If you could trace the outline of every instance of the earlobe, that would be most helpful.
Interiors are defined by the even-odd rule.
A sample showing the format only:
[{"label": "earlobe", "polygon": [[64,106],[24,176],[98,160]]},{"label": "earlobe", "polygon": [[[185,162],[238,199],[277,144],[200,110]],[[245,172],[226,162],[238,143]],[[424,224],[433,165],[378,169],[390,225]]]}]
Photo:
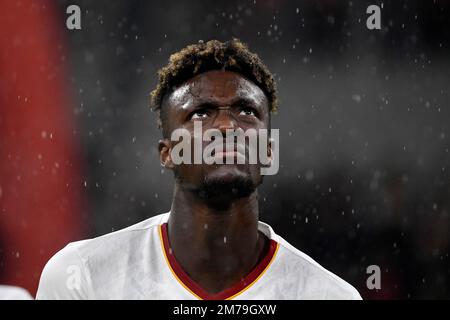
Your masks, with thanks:
[{"label": "earlobe", "polygon": [[171,157],[170,151],[171,151],[170,145],[167,139],[163,139],[165,140],[159,140],[158,144],[158,148],[160,157],[160,160],[161,166],[170,169],[174,168],[173,167],[173,163]]}]

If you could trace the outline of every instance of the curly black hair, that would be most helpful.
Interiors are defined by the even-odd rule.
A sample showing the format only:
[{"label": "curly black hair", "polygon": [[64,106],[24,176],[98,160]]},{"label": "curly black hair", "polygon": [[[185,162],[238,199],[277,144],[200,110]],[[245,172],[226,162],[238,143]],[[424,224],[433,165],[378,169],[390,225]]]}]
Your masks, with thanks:
[{"label": "curly black hair", "polygon": [[250,52],[247,46],[238,39],[234,38],[232,40],[224,42],[216,40],[211,40],[207,42],[200,41],[196,44],[190,45],[171,55],[169,59],[169,63],[158,71],[159,80],[156,89],[151,92],[151,102],[154,111],[158,112],[158,125],[161,129],[163,120],[161,116],[162,103],[165,95],[169,93],[172,88],[199,74],[212,70],[226,70],[238,72],[252,81],[261,88],[268,98],[270,111],[275,112],[278,108],[276,83],[271,73],[262,61],[257,54]]}]

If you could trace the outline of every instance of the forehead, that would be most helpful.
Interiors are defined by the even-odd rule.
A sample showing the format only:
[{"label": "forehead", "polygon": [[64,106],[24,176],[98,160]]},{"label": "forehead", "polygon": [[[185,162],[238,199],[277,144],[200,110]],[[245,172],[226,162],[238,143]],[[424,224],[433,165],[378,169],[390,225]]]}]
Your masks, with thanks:
[{"label": "forehead", "polygon": [[221,105],[226,105],[232,103],[237,100],[242,99],[248,100],[256,105],[267,105],[267,98],[263,91],[254,83],[237,72],[220,70],[213,70],[198,75],[188,80],[173,90],[167,98],[167,102],[173,106],[177,106],[182,108],[191,106],[192,104],[203,103],[209,103]]}]

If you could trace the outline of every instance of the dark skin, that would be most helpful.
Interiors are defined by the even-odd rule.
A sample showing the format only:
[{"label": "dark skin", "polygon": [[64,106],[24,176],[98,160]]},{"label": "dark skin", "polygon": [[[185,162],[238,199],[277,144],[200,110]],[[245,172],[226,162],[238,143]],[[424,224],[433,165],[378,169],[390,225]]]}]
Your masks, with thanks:
[{"label": "dark skin", "polygon": [[[170,152],[177,142],[170,141],[170,136],[159,141],[160,162],[163,166],[174,171],[176,178],[170,217],[168,223],[168,235],[171,248],[176,259],[189,276],[206,291],[211,294],[217,293],[234,285],[248,274],[261,261],[268,249],[269,239],[258,230],[258,220],[259,216],[257,187],[262,181],[259,164],[187,164],[173,165]],[[214,70],[195,76],[172,90],[163,101],[166,115],[164,123],[165,131],[169,133],[178,128],[185,128],[193,134],[194,121],[201,121],[203,130],[214,128],[223,132],[227,129],[268,129],[270,116],[267,97],[259,87],[239,73],[228,71]],[[200,191],[206,180],[221,185],[221,192],[205,197]],[[249,192],[238,195],[233,190],[233,183],[239,180],[253,186]],[[273,153],[268,145],[269,158]],[[203,148],[209,143],[204,141]]]}]

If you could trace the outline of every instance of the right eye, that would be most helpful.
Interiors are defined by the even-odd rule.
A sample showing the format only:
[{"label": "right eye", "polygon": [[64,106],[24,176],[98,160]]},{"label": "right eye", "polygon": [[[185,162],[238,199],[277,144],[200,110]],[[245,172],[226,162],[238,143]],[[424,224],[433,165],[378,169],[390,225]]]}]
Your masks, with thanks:
[{"label": "right eye", "polygon": [[190,118],[191,120],[195,120],[204,119],[208,116],[208,114],[206,110],[198,110],[192,113],[191,112]]}]

